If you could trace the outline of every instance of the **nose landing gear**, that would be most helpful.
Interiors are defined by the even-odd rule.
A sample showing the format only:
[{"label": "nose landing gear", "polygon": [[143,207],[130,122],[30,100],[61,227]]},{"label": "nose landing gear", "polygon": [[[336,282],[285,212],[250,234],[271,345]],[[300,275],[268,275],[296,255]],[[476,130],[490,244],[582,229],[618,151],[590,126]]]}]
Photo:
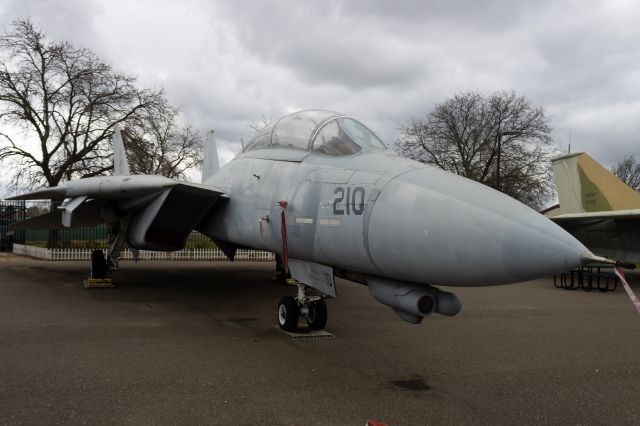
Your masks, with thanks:
[{"label": "nose landing gear", "polygon": [[278,323],[280,328],[286,331],[290,331],[292,332],[297,330],[299,314],[299,309],[297,304],[296,299],[290,296],[285,296],[280,299],[278,306]]},{"label": "nose landing gear", "polygon": [[298,323],[299,317],[304,317],[310,330],[323,330],[327,322],[327,309],[323,296],[310,287],[298,282],[298,294],[296,298],[289,296],[285,296],[281,298],[278,304],[278,323],[280,328],[289,332],[295,332],[298,328]]}]

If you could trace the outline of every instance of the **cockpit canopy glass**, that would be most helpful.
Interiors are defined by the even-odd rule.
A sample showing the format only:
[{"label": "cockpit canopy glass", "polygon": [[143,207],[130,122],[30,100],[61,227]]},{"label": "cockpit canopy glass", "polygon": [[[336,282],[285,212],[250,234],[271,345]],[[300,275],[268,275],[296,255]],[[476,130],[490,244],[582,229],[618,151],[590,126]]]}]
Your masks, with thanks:
[{"label": "cockpit canopy glass", "polygon": [[268,126],[263,129],[250,141],[245,150],[246,151],[268,148],[283,148],[309,150],[309,142],[313,133],[320,124],[328,118],[339,115],[340,114],[329,111],[313,110],[311,111],[301,111],[283,117],[274,124]]},{"label": "cockpit canopy glass", "polygon": [[363,150],[383,150],[387,148],[372,132],[359,122],[330,111],[312,110],[314,111],[301,111],[283,117],[274,124],[270,124],[258,132],[247,145],[244,151],[277,148],[308,150],[310,141],[313,137],[313,151],[319,153],[332,156],[351,155]]},{"label": "cockpit canopy glass", "polygon": [[271,145],[271,134],[274,126],[273,122],[259,131],[248,144],[244,151],[253,150],[257,150],[267,148]]},{"label": "cockpit canopy glass", "polygon": [[345,117],[340,117],[330,121],[322,127],[314,139],[313,146],[313,151],[321,154],[337,156],[357,154],[361,149],[374,150],[384,150],[386,147],[375,134],[363,125],[353,119]]}]

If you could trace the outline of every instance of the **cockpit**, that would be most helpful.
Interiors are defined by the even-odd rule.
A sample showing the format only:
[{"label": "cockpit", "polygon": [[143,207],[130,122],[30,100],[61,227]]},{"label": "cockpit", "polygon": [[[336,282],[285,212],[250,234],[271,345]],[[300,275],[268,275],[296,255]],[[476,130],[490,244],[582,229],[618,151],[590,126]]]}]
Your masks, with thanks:
[{"label": "cockpit", "polygon": [[362,151],[378,151],[387,149],[383,142],[370,130],[358,121],[339,113],[319,110],[306,110],[284,116],[284,117],[260,130],[246,146],[244,152],[266,149],[274,149],[279,148],[309,151],[324,155],[335,156],[353,155]]}]

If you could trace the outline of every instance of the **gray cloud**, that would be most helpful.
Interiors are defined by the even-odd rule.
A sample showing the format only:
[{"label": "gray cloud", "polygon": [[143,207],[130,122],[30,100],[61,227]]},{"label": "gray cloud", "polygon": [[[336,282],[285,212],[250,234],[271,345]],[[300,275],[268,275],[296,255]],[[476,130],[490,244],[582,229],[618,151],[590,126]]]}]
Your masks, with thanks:
[{"label": "gray cloud", "polygon": [[48,35],[55,40],[72,40],[76,45],[85,46],[95,46],[100,41],[93,30],[93,16],[100,13],[102,6],[94,2],[79,0],[52,0],[48,1],[28,0],[6,0],[0,8],[0,24],[5,31],[14,19],[30,19]]},{"label": "gray cloud", "polygon": [[285,1],[267,2],[186,0],[180,3],[165,1],[110,2],[9,0],[0,7],[0,24],[7,25],[13,18],[28,16],[55,38],[65,38],[92,49],[119,69],[136,74],[144,86],[164,85],[172,102],[181,107],[186,121],[204,130],[215,127],[219,139],[230,146],[250,134],[249,123],[263,115],[272,119],[297,108],[329,108],[358,116],[389,142],[397,139],[397,124],[424,113],[435,103],[464,90],[478,90],[486,93],[514,89],[545,109],[553,120],[556,141],[566,148],[571,128],[573,149],[585,150],[606,165],[630,152],[640,155],[640,48],[637,39],[640,5],[622,0],[605,2],[569,0],[561,1],[406,1],[393,3],[384,0],[303,2]]},{"label": "gray cloud", "polygon": [[407,43],[389,36],[376,21],[351,14],[342,13],[340,4],[328,2],[291,2],[280,8],[273,8],[272,3],[260,2],[250,9],[238,8],[235,2],[222,3],[221,12],[234,23],[237,37],[250,52],[264,61],[290,69],[296,77],[308,84],[341,85],[357,90],[369,87],[394,86],[406,86],[425,76],[425,58],[420,57]]}]

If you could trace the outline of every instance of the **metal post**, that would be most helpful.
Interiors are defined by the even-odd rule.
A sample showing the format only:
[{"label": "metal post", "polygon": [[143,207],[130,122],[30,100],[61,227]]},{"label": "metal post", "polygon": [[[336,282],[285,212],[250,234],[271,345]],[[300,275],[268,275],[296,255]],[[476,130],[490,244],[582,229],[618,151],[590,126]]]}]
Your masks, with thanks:
[{"label": "metal post", "polygon": [[500,127],[498,127],[497,138],[497,167],[496,176],[496,189],[501,192],[500,164],[501,160],[501,136]]}]

